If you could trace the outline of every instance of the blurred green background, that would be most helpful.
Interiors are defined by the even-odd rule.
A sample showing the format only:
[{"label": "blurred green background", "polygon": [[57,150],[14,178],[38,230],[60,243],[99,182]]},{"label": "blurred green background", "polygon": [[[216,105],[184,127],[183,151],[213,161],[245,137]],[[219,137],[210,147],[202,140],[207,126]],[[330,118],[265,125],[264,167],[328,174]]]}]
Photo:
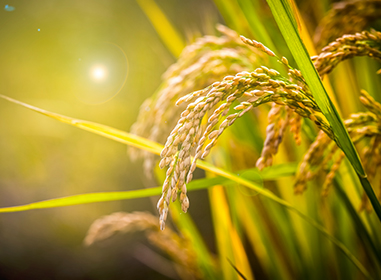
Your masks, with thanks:
[{"label": "blurred green background", "polygon": [[[50,111],[81,119],[85,119],[128,131],[136,118],[140,104],[160,86],[160,76],[176,59],[165,46],[137,2],[133,0],[73,1],[40,0],[36,1],[4,1],[0,0],[0,93]],[[58,197],[90,192],[141,189],[145,180],[141,163],[131,163],[126,154],[126,146],[68,126],[5,101],[0,101],[0,129],[2,133],[0,140],[0,207],[18,205]],[[0,215],[0,279],[133,279],[178,277],[166,261],[155,255],[144,238],[136,234],[128,238],[121,236],[89,248],[83,246],[82,241],[90,224],[99,217],[117,211],[150,211],[156,214],[156,210],[150,199],[138,199],[133,201],[100,203],[53,209],[4,214]],[[196,0],[162,0],[157,3],[187,41],[211,30],[217,21],[222,22],[212,1]],[[208,203],[206,197],[194,201],[192,208],[196,209]],[[164,270],[167,275],[163,276],[143,264],[144,260],[152,266]],[[207,222],[200,227],[213,231],[201,211],[197,220]]]}]

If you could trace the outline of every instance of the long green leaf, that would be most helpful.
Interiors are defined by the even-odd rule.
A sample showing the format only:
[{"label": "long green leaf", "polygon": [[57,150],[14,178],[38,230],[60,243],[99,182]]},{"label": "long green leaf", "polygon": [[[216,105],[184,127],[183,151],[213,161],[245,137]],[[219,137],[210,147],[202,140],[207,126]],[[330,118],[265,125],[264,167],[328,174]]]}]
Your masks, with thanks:
[{"label": "long green leaf", "polygon": [[0,208],[0,213],[18,212],[31,210],[38,209],[55,208],[59,207],[85,204],[98,202],[113,201],[146,197],[157,195],[161,194],[161,187],[155,187],[157,188],[152,188],[137,190],[128,191],[110,192],[102,192],[82,194],[52,199],[31,203],[23,205],[7,207]]},{"label": "long green leaf", "polygon": [[[197,166],[205,170],[221,176],[225,178],[252,189],[256,191],[263,196],[286,207],[289,210],[295,213],[300,217],[319,231],[341,250],[367,278],[371,278],[369,273],[353,254],[346,248],[344,244],[331,235],[329,233],[324,227],[294,207],[286,201],[280,198],[270,191],[266,189],[262,188],[262,186],[252,181],[246,179],[240,176],[219,168],[203,161],[198,161]],[[141,137],[135,136],[117,129],[91,122],[71,118],[44,110],[38,108],[2,95],[0,97],[9,101],[25,107],[29,109],[60,121],[77,127],[103,136],[125,144],[149,151],[156,154],[160,154],[161,149],[161,145]]]},{"label": "long green leaf", "polygon": [[[149,197],[161,194],[162,188],[160,187],[154,187],[156,188],[151,188],[136,190],[112,192],[102,192],[82,194],[75,195],[59,198],[46,200],[23,205],[0,208],[0,213],[26,211],[36,209],[43,209],[77,205],[100,202],[124,200]],[[260,177],[265,180],[272,180],[287,176],[295,175],[297,165],[293,163],[291,164],[286,164],[276,165],[267,169],[263,172],[259,172],[255,169],[250,169],[237,172],[243,177],[250,180]],[[219,176],[217,177],[194,180],[187,184],[188,191],[192,191],[204,189],[220,184],[228,185],[237,184],[233,181],[229,180],[223,177]]]},{"label": "long green leaf", "polygon": [[359,157],[344,125],[334,105],[330,99],[322,83],[299,34],[297,20],[294,15],[290,0],[267,0],[275,19],[290,50],[315,98],[317,103],[330,124],[335,136],[335,140],[338,145],[343,151],[349,160],[358,175],[359,179],[379,218],[381,221],[381,206],[367,178]]},{"label": "long green leaf", "polygon": [[141,137],[101,124],[73,118],[51,112],[41,109],[0,94],[0,98],[2,98],[16,104],[20,105],[33,111],[39,113],[57,120],[67,124],[72,125],[77,127],[119,142],[141,149],[148,151],[155,154],[160,154],[163,146],[157,143]]},{"label": "long green leaf", "polygon": [[339,145],[343,150],[355,169],[361,176],[365,176],[365,174],[358,155],[351,140],[337,111],[327,94],[302,40],[299,34],[297,22],[293,14],[289,0],[267,0],[275,19],[290,50],[314,96],[318,105],[329,122],[335,134],[336,140]]},{"label": "long green leaf", "polygon": [[336,178],[335,182],[335,189],[339,197],[342,201],[345,206],[348,213],[351,217],[354,224],[356,228],[356,232],[358,233],[360,242],[364,244],[366,248],[370,248],[370,252],[375,255],[379,263],[381,264],[381,253],[377,247],[376,247],[363,222],[359,216],[359,213],[354,208],[346,194],[342,188],[343,182],[341,182],[341,178]]}]

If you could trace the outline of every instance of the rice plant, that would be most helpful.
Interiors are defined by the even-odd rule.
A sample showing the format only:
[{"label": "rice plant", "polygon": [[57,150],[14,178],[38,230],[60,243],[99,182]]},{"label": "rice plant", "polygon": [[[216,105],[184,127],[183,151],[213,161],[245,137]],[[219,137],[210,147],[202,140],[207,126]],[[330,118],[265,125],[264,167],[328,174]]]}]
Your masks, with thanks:
[{"label": "rice plant", "polygon": [[[281,1],[214,0],[225,22],[214,25],[214,33],[191,40],[185,48],[178,32],[155,1],[137,1],[164,44],[178,59],[164,74],[156,92],[141,105],[136,121],[128,132],[93,122],[76,119],[44,110],[4,95],[0,97],[36,112],[127,145],[129,159],[141,167],[150,183],[149,188],[131,191],[92,193],[64,197],[17,206],[0,208],[1,213],[156,196],[156,212],[111,213],[94,221],[84,239],[85,246],[93,246],[121,232],[126,239],[134,232],[139,232],[168,259],[176,272],[175,279],[379,279],[381,275],[381,242],[380,238],[381,198],[380,168],[381,164],[381,115],[379,71],[381,56],[381,36],[380,27],[381,1],[372,0],[339,2]],[[192,205],[197,196],[192,197],[192,191],[204,189],[209,203],[208,211],[213,231],[200,231],[200,222],[192,214]],[[354,77],[356,86],[348,89]]]}]

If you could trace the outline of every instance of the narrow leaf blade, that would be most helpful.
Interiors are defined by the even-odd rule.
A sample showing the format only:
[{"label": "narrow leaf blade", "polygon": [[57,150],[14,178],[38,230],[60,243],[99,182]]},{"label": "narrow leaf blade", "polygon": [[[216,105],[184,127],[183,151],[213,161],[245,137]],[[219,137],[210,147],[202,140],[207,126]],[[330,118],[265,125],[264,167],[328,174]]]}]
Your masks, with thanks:
[{"label": "narrow leaf blade", "polygon": [[348,158],[358,174],[365,177],[365,173],[357,153],[345,127],[335,107],[328,96],[316,70],[304,45],[299,35],[297,22],[293,16],[292,9],[288,0],[268,0],[268,3],[271,9],[275,19],[283,35],[290,50],[314,96],[318,105],[329,122],[336,137],[336,141]]},{"label": "narrow leaf blade", "polygon": [[335,141],[345,154],[358,175],[359,179],[377,214],[381,221],[381,206],[367,178],[358,154],[351,140],[342,120],[339,115],[334,105],[330,99],[314,66],[303,42],[299,34],[297,22],[292,11],[291,0],[267,0],[274,17],[289,48],[314,96],[316,101],[329,123],[335,136]]}]

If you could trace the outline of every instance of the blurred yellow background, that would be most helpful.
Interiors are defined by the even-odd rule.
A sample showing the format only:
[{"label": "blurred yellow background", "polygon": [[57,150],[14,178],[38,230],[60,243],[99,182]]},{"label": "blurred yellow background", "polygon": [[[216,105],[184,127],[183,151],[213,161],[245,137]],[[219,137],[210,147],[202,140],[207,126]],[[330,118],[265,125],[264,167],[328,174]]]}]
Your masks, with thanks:
[{"label": "blurred yellow background", "polygon": [[[41,108],[76,118],[97,122],[128,131],[136,118],[140,104],[160,86],[160,76],[175,61],[175,57],[164,44],[137,2],[133,0],[122,1],[114,0],[103,1],[73,0],[61,1],[40,0],[36,1],[0,1],[0,93]],[[0,207],[18,205],[53,198],[89,192],[128,190],[143,188],[144,175],[140,164],[132,164],[126,154],[126,146],[63,124],[2,100],[0,104],[0,129],[2,133],[0,140]],[[121,237],[102,246],[86,248],[81,244],[89,226],[97,217],[117,211],[150,211],[156,214],[156,210],[148,198],[129,201],[100,203],[61,208],[4,214],[0,215],[0,279],[140,279],[151,277],[166,279],[137,260],[147,249],[145,240],[139,236],[129,239]],[[211,1],[193,0],[162,0],[157,2],[167,17],[174,24],[185,41],[211,30],[214,23],[221,20],[215,7]],[[168,277],[177,277],[169,266],[166,272]],[[157,269],[166,268],[166,261],[156,264]],[[153,267],[160,258],[152,260]]]}]

